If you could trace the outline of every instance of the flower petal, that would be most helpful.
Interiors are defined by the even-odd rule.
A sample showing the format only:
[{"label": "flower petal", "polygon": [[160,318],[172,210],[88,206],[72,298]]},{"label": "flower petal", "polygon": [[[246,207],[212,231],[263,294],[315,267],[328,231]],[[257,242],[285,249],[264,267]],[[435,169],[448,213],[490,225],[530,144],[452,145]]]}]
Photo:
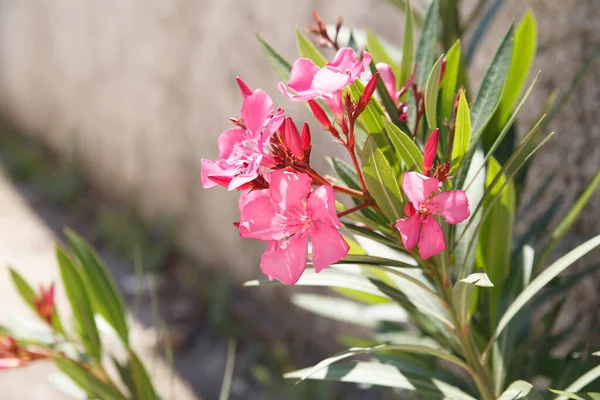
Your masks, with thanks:
[{"label": "flower petal", "polygon": [[337,215],[335,204],[335,195],[333,189],[329,186],[320,186],[309,195],[308,198],[306,208],[310,211],[312,220],[330,224],[336,228],[340,228],[341,224]]},{"label": "flower petal", "polygon": [[445,240],[443,231],[440,225],[434,217],[429,217],[422,223],[421,232],[419,243],[419,253],[422,259],[426,259],[438,254],[446,248]]},{"label": "flower petal", "polygon": [[244,123],[250,132],[255,135],[259,133],[262,127],[265,126],[269,119],[273,116],[274,110],[274,105],[272,99],[261,89],[257,90],[251,95],[244,97],[244,99],[241,112]]},{"label": "flower petal", "polygon": [[350,47],[346,47],[338,50],[333,60],[326,65],[338,69],[343,72],[350,72],[356,65],[358,61],[357,56],[354,50]]},{"label": "flower petal", "polygon": [[244,204],[240,204],[240,225],[239,223],[240,236],[265,241],[280,240],[285,236],[277,223],[275,217],[277,213],[276,205],[271,201],[269,192],[266,188],[265,190],[255,191],[250,195],[245,195],[243,199]]},{"label": "flower petal", "polygon": [[462,190],[443,191],[432,198],[429,203],[432,204],[437,205],[437,212],[435,213],[442,215],[448,223],[453,224],[459,223],[465,220],[470,216],[469,203],[466,193]]},{"label": "flower petal", "polygon": [[304,173],[294,173],[281,170],[276,170],[268,174],[269,188],[271,197],[282,209],[287,210],[292,209],[303,210],[303,201],[308,195],[310,191],[312,183],[310,176]]},{"label": "flower petal", "polygon": [[307,92],[311,90],[313,79],[315,75],[320,69],[313,61],[307,58],[298,58],[293,64],[290,73],[290,78],[288,82],[289,87],[298,93]]},{"label": "flower petal", "polygon": [[425,204],[427,200],[442,184],[437,179],[428,177],[419,173],[410,171],[404,174],[402,185],[403,190],[418,210],[420,204]]},{"label": "flower petal", "polygon": [[315,221],[312,229],[310,232],[310,236],[312,244],[312,262],[316,272],[319,272],[328,266],[342,259],[348,254],[349,246],[340,233],[335,227],[326,223]]},{"label": "flower petal", "polygon": [[306,267],[308,248],[308,235],[296,235],[289,240],[280,242],[279,246],[275,247],[270,245],[266,252],[262,256],[260,265],[262,270],[270,279],[275,278],[286,284],[292,285],[296,283],[302,274]]},{"label": "flower petal", "polygon": [[414,248],[418,241],[422,223],[420,218],[418,214],[414,214],[409,218],[403,218],[396,221],[396,227],[401,234],[401,238],[404,245],[406,249],[410,250]]},{"label": "flower petal", "polygon": [[312,89],[320,95],[333,97],[333,94],[341,91],[351,83],[350,75],[335,68],[326,66],[317,72],[314,77],[312,84]]},{"label": "flower petal", "polygon": [[379,73],[384,84],[390,96],[395,99],[396,88],[395,77],[392,68],[388,64],[382,63],[377,63],[376,68]]},{"label": "flower petal", "polygon": [[229,158],[234,150],[237,146],[242,146],[245,138],[245,130],[236,126],[235,128],[231,128],[225,131],[219,136],[218,141],[218,146],[220,154],[219,157],[220,159]]}]

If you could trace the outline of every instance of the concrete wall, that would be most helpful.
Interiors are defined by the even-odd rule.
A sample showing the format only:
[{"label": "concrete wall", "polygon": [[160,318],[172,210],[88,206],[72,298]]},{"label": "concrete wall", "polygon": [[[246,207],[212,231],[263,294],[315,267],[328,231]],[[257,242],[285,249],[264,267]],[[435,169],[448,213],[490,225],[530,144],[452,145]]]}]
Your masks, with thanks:
[{"label": "concrete wall", "polygon": [[[348,24],[357,27],[367,26],[393,41],[400,42],[404,17],[383,0],[244,1],[238,0],[86,0],[0,0],[0,109],[25,130],[39,136],[60,153],[78,157],[95,183],[119,199],[135,202],[145,215],[169,215],[179,221],[181,239],[208,268],[228,268],[237,281],[260,276],[256,260],[262,249],[250,241],[241,240],[231,224],[237,217],[236,196],[221,189],[202,190],[199,180],[200,157],[215,158],[217,136],[229,126],[228,117],[239,114],[240,98],[233,78],[243,76],[252,87],[262,87],[272,94],[278,105],[301,112],[301,106],[284,102],[275,87],[277,80],[252,33],[258,32],[290,59],[296,56],[294,27],[304,27],[315,7],[330,21],[340,13]],[[554,89],[564,87],[590,49],[592,41],[600,39],[600,13],[595,0],[548,1],[543,0],[509,1],[494,29],[499,36],[510,19],[520,16],[528,3],[532,6],[541,24],[540,41],[545,48],[537,65],[545,71],[527,114],[535,115],[546,94]],[[597,108],[600,72],[596,65],[576,97],[553,124],[560,134],[543,152],[532,174],[537,177],[549,170],[558,170],[554,192],[574,193],[598,169],[600,124]],[[599,195],[579,226],[582,233],[598,232]],[[496,39],[491,34],[473,68],[480,74],[493,55]],[[330,139],[317,138],[321,149]]]}]

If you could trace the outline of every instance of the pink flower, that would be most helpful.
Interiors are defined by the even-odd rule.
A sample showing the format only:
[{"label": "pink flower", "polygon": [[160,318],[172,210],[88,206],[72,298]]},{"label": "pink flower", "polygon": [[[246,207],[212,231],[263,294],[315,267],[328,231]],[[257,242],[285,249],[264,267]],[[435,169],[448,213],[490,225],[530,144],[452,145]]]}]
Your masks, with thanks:
[{"label": "pink flower", "polygon": [[397,102],[399,97],[401,93],[396,91],[396,79],[392,69],[388,64],[382,63],[377,63],[376,68],[379,73],[384,84],[390,96]]},{"label": "pink flower", "polygon": [[433,215],[441,215],[450,224],[457,224],[468,218],[470,214],[468,200],[465,192],[461,190],[444,191],[433,195],[441,186],[440,181],[415,172],[406,172],[403,177],[402,188],[408,197],[410,201],[405,208],[406,217],[397,221],[396,226],[400,232],[403,244],[409,250],[414,248],[417,243],[419,244],[419,253],[422,259],[426,259],[442,252],[446,247],[443,230]]},{"label": "pink flower", "polygon": [[253,191],[242,195],[240,202],[241,220],[239,226],[240,236],[269,242],[268,248],[261,259],[261,270],[271,278],[275,278],[286,284],[295,284],[306,268],[309,237],[312,243],[312,262],[317,272],[345,257],[349,250],[349,246],[339,232],[341,226],[335,210],[335,200],[332,188],[328,186],[322,186],[311,192],[312,179],[306,174],[275,170],[268,175],[269,189]]},{"label": "pink flower", "polygon": [[273,101],[265,92],[259,89],[252,92],[249,88],[241,79],[237,78],[238,85],[244,98],[241,111],[242,119],[233,121],[239,126],[223,132],[219,138],[218,143],[220,153],[217,162],[201,159],[201,180],[204,188],[208,188],[218,185],[228,187],[229,190],[242,189],[259,176],[259,167],[273,167],[274,160],[269,151],[269,145],[272,137],[282,124],[285,116],[282,110],[275,114]]},{"label": "pink flower", "polygon": [[341,95],[343,90],[357,79],[365,70],[371,62],[371,57],[366,51],[360,62],[352,48],[341,48],[336,54],[333,60],[321,69],[312,60],[305,58],[300,58],[293,63],[288,86],[297,93],[295,95],[290,93],[283,82],[278,83],[278,87],[282,93],[292,100],[297,101],[304,101],[319,98],[323,99],[329,107],[334,115],[341,117],[343,113],[343,108]]}]

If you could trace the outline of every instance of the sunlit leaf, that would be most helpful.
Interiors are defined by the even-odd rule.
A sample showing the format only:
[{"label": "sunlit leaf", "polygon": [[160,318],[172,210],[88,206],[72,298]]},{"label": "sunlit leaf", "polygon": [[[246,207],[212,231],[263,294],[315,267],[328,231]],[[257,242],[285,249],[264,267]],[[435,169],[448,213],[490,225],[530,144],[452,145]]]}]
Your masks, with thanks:
[{"label": "sunlit leaf", "polygon": [[72,361],[62,358],[54,357],[53,361],[57,368],[65,374],[93,398],[98,398],[104,400],[126,400],[126,397],[120,393],[118,389],[114,386],[101,380],[81,366]]},{"label": "sunlit leaf", "polygon": [[416,51],[415,62],[417,65],[417,78],[416,82],[419,88],[425,88],[428,77],[436,58],[436,47],[438,39],[438,21],[440,13],[439,10],[440,7],[439,0],[433,0],[430,5],[426,15],[423,27]]},{"label": "sunlit leaf", "polygon": [[408,135],[386,119],[383,119],[383,121],[387,135],[392,143],[395,149],[399,154],[402,161],[410,170],[421,170],[423,166],[423,155],[416,144]]},{"label": "sunlit leaf", "polygon": [[[398,79],[398,87],[400,87],[406,83],[412,74],[414,69],[414,57],[415,59],[414,50],[415,45],[414,42],[414,17],[412,8],[408,0],[405,7],[405,21],[403,42],[402,51],[402,57],[400,69],[400,73]],[[406,94],[399,100],[406,101]]]},{"label": "sunlit leaf", "polygon": [[442,119],[446,119],[449,120],[454,106],[454,97],[461,62],[461,43],[458,39],[449,50],[446,56],[446,66],[441,88],[441,103]]},{"label": "sunlit leaf", "polygon": [[530,383],[523,381],[516,381],[509,386],[502,394],[497,400],[543,400],[543,398]]},{"label": "sunlit leaf", "polygon": [[299,30],[296,30],[297,47],[302,57],[307,58],[311,60],[320,67],[327,65],[328,61],[309,39]]},{"label": "sunlit leaf", "polygon": [[430,73],[426,84],[424,102],[425,100],[425,110],[429,128],[433,129],[437,128],[437,107],[442,63],[444,56],[442,55],[436,61]]},{"label": "sunlit leaf", "polygon": [[261,37],[257,34],[257,38],[263,49],[269,61],[273,67],[275,71],[280,77],[283,81],[287,81],[289,78],[291,70],[291,64],[287,61],[277,52]]},{"label": "sunlit leaf", "polygon": [[457,169],[462,163],[469,149],[471,137],[471,124],[469,107],[463,90],[460,94],[456,117],[454,139],[452,147],[452,152],[451,163],[452,169]]}]

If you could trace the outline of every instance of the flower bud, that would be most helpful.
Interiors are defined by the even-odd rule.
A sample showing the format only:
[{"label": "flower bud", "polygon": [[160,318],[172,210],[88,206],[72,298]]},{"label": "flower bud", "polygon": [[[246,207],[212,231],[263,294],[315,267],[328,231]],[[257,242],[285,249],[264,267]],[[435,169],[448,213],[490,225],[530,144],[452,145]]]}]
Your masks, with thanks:
[{"label": "flower bud", "polygon": [[253,94],[253,92],[247,85],[240,77],[236,77],[236,80],[239,88],[242,95],[243,96],[245,97]]},{"label": "flower bud", "polygon": [[353,117],[356,118],[363,112],[371,98],[377,86],[379,78],[379,74],[377,71],[372,77],[365,87],[362,95],[357,104],[357,106]]},{"label": "flower bud", "polygon": [[437,153],[438,142],[439,136],[439,128],[436,128],[431,134],[427,140],[424,149],[424,156],[423,173],[428,176],[433,166],[434,161]]}]

